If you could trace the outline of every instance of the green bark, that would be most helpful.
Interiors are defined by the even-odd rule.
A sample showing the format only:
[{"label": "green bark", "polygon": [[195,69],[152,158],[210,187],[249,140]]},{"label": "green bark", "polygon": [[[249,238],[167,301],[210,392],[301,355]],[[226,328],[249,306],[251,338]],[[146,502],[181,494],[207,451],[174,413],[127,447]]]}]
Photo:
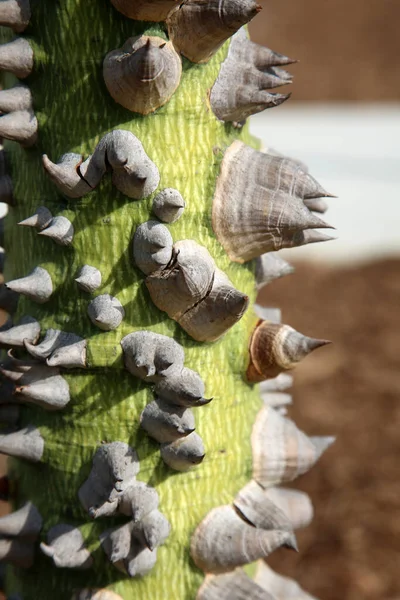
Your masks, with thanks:
[{"label": "green bark", "polygon": [[[237,138],[254,145],[245,126],[241,131],[216,119],[208,106],[208,94],[227,51],[228,42],[207,65],[194,65],[184,58],[181,84],[169,103],[146,118],[133,114],[116,104],[107,92],[102,76],[102,60],[110,50],[120,47],[129,36],[145,33],[167,38],[163,26],[128,20],[116,11],[108,0],[32,0],[32,20],[24,36],[30,40],[35,54],[35,71],[25,82],[32,89],[35,112],[39,122],[39,141],[32,149],[23,149],[15,143],[7,143],[12,169],[16,205],[6,220],[6,281],[26,275],[38,264],[50,272],[55,289],[51,301],[39,306],[21,296],[17,316],[29,314],[40,320],[43,334],[49,327],[70,331],[88,339],[88,369],[65,372],[71,391],[71,402],[62,412],[50,413],[35,407],[23,407],[21,425],[32,423],[39,428],[46,444],[41,464],[12,459],[10,476],[18,485],[18,506],[28,499],[36,505],[44,519],[42,540],[50,527],[61,522],[79,525],[96,564],[90,571],[79,572],[57,568],[38,550],[33,568],[25,572],[15,568],[8,576],[8,590],[20,591],[24,600],[50,599],[69,600],[74,590],[85,587],[108,587],[127,600],[141,598],[187,600],[194,598],[203,576],[190,559],[189,546],[191,532],[212,507],[231,502],[234,495],[251,477],[250,433],[254,417],[260,406],[257,389],[244,381],[249,336],[256,319],[251,309],[223,338],[214,343],[195,343],[178,325],[153,305],[144,284],[144,276],[133,264],[131,244],[135,227],[152,217],[151,206],[153,196],[134,202],[113,188],[107,175],[95,191],[77,201],[64,198],[42,170],[41,155],[45,152],[54,162],[66,151],[90,155],[101,137],[115,128],[133,131],[162,175],[158,190],[172,186],[181,192],[187,203],[182,218],[168,227],[175,241],[191,238],[207,248],[217,264],[229,277],[235,286],[255,301],[253,266],[232,264],[216,239],[211,226],[211,204],[220,162],[226,148]],[[100,531],[128,519],[119,518],[91,521],[79,503],[77,492],[89,473],[94,452],[101,442],[118,441],[127,442],[138,451],[141,469],[138,478],[156,488],[160,496],[160,508],[172,525],[171,535],[159,550],[156,568],[143,579],[130,579],[111,566],[97,539]],[[159,445],[139,429],[139,415],[153,396],[150,388],[124,370],[120,341],[127,333],[144,329],[174,337],[185,349],[185,365],[199,373],[206,384],[206,395],[215,397],[211,404],[195,410],[196,430],[204,440],[207,457],[199,467],[188,473],[174,473],[160,458]],[[103,284],[96,294],[107,293],[117,297],[125,308],[125,319],[115,332],[101,332],[92,325],[86,313],[91,296],[78,290],[74,279],[83,263],[95,266],[102,272]],[[75,235],[71,248],[60,247],[30,229],[15,226],[43,204],[55,215],[64,215],[74,223]]]}]

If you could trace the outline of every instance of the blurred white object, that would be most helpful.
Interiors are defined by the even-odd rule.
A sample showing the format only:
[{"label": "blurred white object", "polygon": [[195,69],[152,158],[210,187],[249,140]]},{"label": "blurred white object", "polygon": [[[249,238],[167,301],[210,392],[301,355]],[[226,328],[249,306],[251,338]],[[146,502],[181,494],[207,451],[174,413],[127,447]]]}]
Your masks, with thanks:
[{"label": "blurred white object", "polygon": [[311,173],[329,192],[339,197],[328,199],[329,209],[323,218],[336,228],[338,239],[331,242],[283,251],[279,254],[288,260],[308,259],[352,262],[396,254],[400,254],[400,105],[310,105],[284,106],[256,115],[250,119],[250,129],[265,145],[306,163]]}]

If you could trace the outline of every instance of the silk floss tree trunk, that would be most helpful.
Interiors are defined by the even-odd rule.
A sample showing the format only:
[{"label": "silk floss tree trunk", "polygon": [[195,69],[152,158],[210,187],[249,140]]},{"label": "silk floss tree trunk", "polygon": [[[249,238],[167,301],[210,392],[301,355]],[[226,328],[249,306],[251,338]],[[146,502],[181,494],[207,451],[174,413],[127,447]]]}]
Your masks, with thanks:
[{"label": "silk floss tree trunk", "polygon": [[[309,523],[313,514],[310,499],[304,494],[281,486],[311,468],[333,438],[306,436],[286,415],[291,379],[286,371],[327,341],[308,338],[280,321],[280,312],[255,306],[256,290],[292,269],[275,251],[331,238],[315,230],[329,227],[315,212],[324,212],[327,194],[301,163],[267,149],[248,133],[247,117],[280,104],[289,96],[270,91],[291,81],[287,57],[249,41],[245,26],[262,8],[253,0],[3,0],[0,4],[3,41],[0,52],[4,88],[0,93],[0,134],[5,140],[7,159],[2,158],[1,200],[11,205],[6,222],[6,268],[0,302],[13,316],[0,336],[3,349],[0,451],[11,456],[8,484],[15,511],[0,520],[0,556],[12,566],[7,573],[7,593],[24,600],[198,599],[202,600],[311,598],[295,584],[270,570],[264,559],[279,546],[296,549],[295,529]],[[251,577],[245,565],[258,562]]]}]

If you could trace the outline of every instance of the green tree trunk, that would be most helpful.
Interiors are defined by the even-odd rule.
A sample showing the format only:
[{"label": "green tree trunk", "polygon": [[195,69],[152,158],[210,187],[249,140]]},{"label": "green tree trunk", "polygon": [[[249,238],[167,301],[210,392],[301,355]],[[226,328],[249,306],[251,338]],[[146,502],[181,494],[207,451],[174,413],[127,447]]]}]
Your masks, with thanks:
[{"label": "green tree trunk", "polygon": [[[110,51],[120,48],[131,36],[156,36],[168,42],[166,22],[149,22],[125,17],[107,0],[31,0],[31,18],[21,37],[28,40],[34,54],[34,65],[24,82],[31,90],[38,127],[37,141],[24,139],[25,145],[15,144],[15,133],[2,132],[13,140],[6,145],[13,185],[14,204],[6,221],[6,279],[12,289],[20,289],[13,282],[40,267],[49,273],[52,284],[52,295],[40,304],[21,292],[14,324],[26,314],[38,320],[42,338],[50,328],[75,334],[86,341],[85,368],[62,368],[60,374],[69,389],[69,403],[60,411],[29,403],[19,389],[15,400],[22,403],[16,431],[33,425],[44,441],[43,455],[35,462],[26,459],[24,447],[18,442],[20,458],[11,458],[9,475],[17,509],[30,500],[44,519],[38,541],[52,545],[46,534],[59,523],[78,527],[94,562],[88,570],[57,568],[36,541],[33,566],[25,570],[15,564],[6,577],[9,592],[19,592],[24,600],[52,599],[69,600],[78,589],[108,588],[126,600],[141,598],[185,600],[196,596],[205,576],[190,556],[190,539],[199,522],[215,507],[231,504],[238,491],[252,478],[253,468],[251,439],[253,424],[262,404],[257,385],[245,378],[249,365],[249,339],[259,319],[252,307],[255,299],[255,261],[232,261],[214,232],[211,217],[217,179],[226,151],[236,139],[255,149],[259,143],[250,137],[247,126],[217,118],[210,106],[210,92],[228,55],[229,41],[216,50],[208,61],[199,65],[183,56],[181,82],[169,101],[145,117],[114,102],[103,80],[103,60]],[[132,239],[139,225],[155,218],[152,208],[154,197],[166,187],[178,190],[186,202],[180,219],[166,226],[175,242],[191,239],[208,250],[215,264],[250,303],[250,309],[217,341],[196,341],[179,323],[155,305],[145,283],[146,276],[135,262]],[[123,442],[135,449],[141,466],[136,478],[158,491],[159,509],[170,524],[170,535],[158,549],[156,566],[144,577],[130,577],[113,566],[103,549],[98,536],[110,528],[130,521],[129,516],[113,515],[91,519],[78,497],[78,492],[91,473],[93,456],[103,443]],[[181,473],[167,465],[160,455],[160,445],[139,426],[142,412],[154,398],[154,384],[133,376],[125,367],[121,340],[131,333],[145,330],[173,338],[184,349],[184,366],[198,373],[205,384],[205,397],[214,401],[194,409],[196,431],[204,443],[205,457],[201,464]],[[159,171],[160,180],[143,198],[135,199],[119,190],[108,172],[78,199],[62,192],[42,166],[44,153],[55,164],[64,153],[78,153],[86,160],[106,134],[116,130],[130,131],[142,144],[146,154]],[[18,223],[34,214],[38,206],[46,206],[53,216],[63,216],[73,224],[73,242],[63,246],[31,227],[18,227]],[[115,296],[124,309],[123,319],[116,328],[105,332],[90,320],[87,307],[96,295]],[[92,265],[101,272],[101,285],[93,294],[82,290],[75,281],[83,265]],[[22,366],[14,360],[33,361],[20,344],[14,344],[13,358],[5,360],[4,370],[20,372]],[[310,228],[288,226],[290,237]],[[6,88],[17,83],[9,73],[3,77]],[[111,162],[109,149],[102,161],[109,168]]]}]

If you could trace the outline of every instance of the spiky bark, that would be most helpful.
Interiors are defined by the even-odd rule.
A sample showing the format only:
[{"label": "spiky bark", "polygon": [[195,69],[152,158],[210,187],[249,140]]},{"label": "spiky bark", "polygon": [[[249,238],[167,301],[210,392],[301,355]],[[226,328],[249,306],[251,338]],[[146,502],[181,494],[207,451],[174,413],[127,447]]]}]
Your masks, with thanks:
[{"label": "spiky bark", "polygon": [[[280,67],[290,59],[250,44],[242,32],[232,53],[225,41],[260,10],[254,2],[232,3],[223,19],[216,2],[138,2],[139,11],[160,4],[160,24],[134,20],[153,16],[129,14],[129,2],[112,2],[92,0],[31,1],[31,20],[23,35],[33,50],[33,63],[25,44],[5,50],[4,66],[10,68],[9,52],[17,54],[15,73],[24,79],[33,99],[17,92],[22,104],[0,119],[0,132],[15,141],[6,144],[13,180],[13,206],[6,221],[6,281],[20,296],[15,321],[28,315],[32,318],[0,339],[4,348],[15,348],[2,367],[4,402],[23,403],[16,432],[1,437],[1,450],[15,456],[9,467],[17,508],[29,500],[43,518],[40,544],[16,533],[16,560],[6,547],[3,554],[17,565],[9,575],[9,590],[19,591],[24,599],[70,599],[75,590],[106,587],[124,598],[175,598],[212,598],[221,585],[235,599],[235,578],[249,586],[233,569],[253,559],[263,558],[278,545],[295,546],[292,525],[278,507],[259,515],[262,490],[290,479],[310,467],[330,441],[307,438],[276,412],[271,436],[264,445],[261,429],[271,427],[254,382],[276,376],[323,342],[303,337],[289,327],[261,324],[252,306],[255,298],[255,262],[241,263],[267,251],[320,240],[311,228],[326,226],[306,208],[306,199],[327,195],[296,162],[256,152],[258,145],[242,122],[248,115],[284,101],[265,91],[290,79]],[[269,445],[281,447],[287,432],[297,440],[299,452],[279,454],[276,464],[268,464]],[[237,537],[256,534],[255,545],[246,556],[229,547],[231,526]],[[228,251],[241,221],[252,251]],[[114,69],[109,54],[122,47],[134,59],[120,71]],[[224,556],[215,543],[209,549],[208,525],[216,517]],[[149,92],[149,81],[159,76],[161,60],[166,77]],[[281,273],[278,259],[268,276],[260,269],[267,281]],[[241,92],[227,101],[220,90],[231,92],[236,83]],[[248,496],[234,497],[254,476]],[[259,346],[266,336],[271,347],[266,358]],[[222,62],[224,67],[210,106],[210,92],[218,79]],[[192,541],[193,562],[190,556],[190,537],[209,512]],[[133,557],[138,548],[144,552],[139,566]],[[239,502],[252,505],[250,516]],[[8,87],[15,83],[8,74],[4,79]],[[29,557],[17,559],[24,547]],[[20,566],[35,566],[22,573]],[[257,229],[264,214],[267,222]],[[203,586],[204,573],[211,573]]]}]

